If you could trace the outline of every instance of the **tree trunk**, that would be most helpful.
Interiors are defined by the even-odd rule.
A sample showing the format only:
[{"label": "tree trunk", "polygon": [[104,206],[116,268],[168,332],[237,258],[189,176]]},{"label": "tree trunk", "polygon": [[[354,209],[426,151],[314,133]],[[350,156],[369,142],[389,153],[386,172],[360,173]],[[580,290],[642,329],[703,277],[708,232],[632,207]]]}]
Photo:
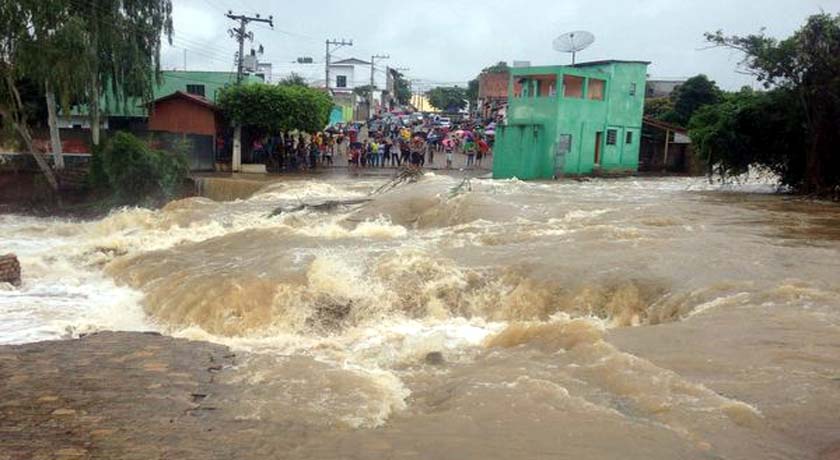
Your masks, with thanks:
[{"label": "tree trunk", "polygon": [[14,81],[10,74],[7,73],[5,77],[5,84],[10,94],[11,92],[13,107],[9,110],[4,110],[0,106],[0,114],[12,123],[13,127],[23,141],[27,150],[33,157],[41,170],[44,174],[50,186],[57,192],[59,186],[56,177],[46,160],[40,153],[35,150],[25,119],[22,114],[23,106],[21,98]]},{"label": "tree trunk", "polygon": [[90,117],[91,140],[93,146],[100,146],[100,124],[99,93],[98,86],[94,83],[91,92],[91,100],[89,105]]},{"label": "tree trunk", "polygon": [[54,159],[54,163],[55,169],[63,169],[64,165],[62,147],[59,131],[55,95],[48,81],[45,85],[46,101],[48,112],[48,123],[50,131],[50,135],[51,147]]},{"label": "tree trunk", "polygon": [[35,149],[30,135],[27,128],[13,121],[15,130],[16,130],[24,142],[26,148],[33,157],[41,170],[44,174],[49,184],[53,190],[58,191],[59,185],[54,172],[50,167],[47,161],[42,154]]}]

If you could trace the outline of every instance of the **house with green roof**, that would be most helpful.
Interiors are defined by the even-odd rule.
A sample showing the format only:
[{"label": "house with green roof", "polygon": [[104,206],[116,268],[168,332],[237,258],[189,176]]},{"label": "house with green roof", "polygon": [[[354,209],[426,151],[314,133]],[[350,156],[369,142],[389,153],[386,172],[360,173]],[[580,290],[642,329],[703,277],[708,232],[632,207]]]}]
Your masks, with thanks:
[{"label": "house with green roof", "polygon": [[512,68],[509,83],[506,122],[497,128],[494,150],[493,173],[494,178],[547,179],[567,175],[634,172],[638,170],[640,145],[648,62],[609,60],[565,66],[548,66]]},{"label": "house with green roof", "polygon": [[[200,71],[162,71],[160,83],[153,89],[153,101],[168,96],[179,91],[204,97],[215,103],[222,88],[235,84],[236,80],[236,72]],[[143,126],[148,115],[147,106],[138,98],[129,98],[125,100],[118,98],[109,90],[102,96],[103,122],[105,129],[130,129]],[[89,128],[89,111],[87,105],[81,105],[73,108],[69,116],[63,115],[60,119],[60,128]],[[244,83],[264,82],[263,75],[244,75]]]}]

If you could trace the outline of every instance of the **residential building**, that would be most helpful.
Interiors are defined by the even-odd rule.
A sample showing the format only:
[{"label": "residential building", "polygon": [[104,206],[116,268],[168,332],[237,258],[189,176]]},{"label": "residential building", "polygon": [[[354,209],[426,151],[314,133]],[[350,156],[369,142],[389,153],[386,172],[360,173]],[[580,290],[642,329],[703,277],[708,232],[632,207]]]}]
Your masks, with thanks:
[{"label": "residential building", "polygon": [[644,91],[648,62],[609,60],[566,66],[552,66],[512,68],[508,86],[507,123],[497,128],[494,158],[494,178],[547,179],[567,174],[574,175],[607,172],[630,172],[638,170],[640,137],[644,105]]},{"label": "residential building", "polygon": [[[203,97],[215,102],[223,88],[236,83],[236,72],[194,71],[161,71],[160,82],[153,88],[153,99],[156,100],[179,91]],[[104,129],[114,129],[133,130],[145,128],[148,111],[139,98],[129,98],[125,100],[118,98],[108,90],[101,98],[103,114],[102,121]],[[69,115],[62,114],[59,120],[59,127],[64,128],[79,128],[90,129],[88,107],[83,105],[74,108]],[[245,75],[245,82],[264,82],[263,75]]]},{"label": "residential building", "polygon": [[[335,96],[348,95],[353,95],[353,110],[358,120],[369,118],[368,101],[363,97],[354,93],[355,89],[371,85],[371,63],[357,58],[348,58],[331,62],[329,67],[330,79],[330,88]],[[373,112],[380,110],[382,105],[382,96],[387,86],[386,72],[374,68],[374,84],[373,97],[374,103]]]},{"label": "residential building", "polygon": [[[158,99],[151,103],[152,108],[149,112],[148,123],[148,130],[159,134],[155,139],[165,143],[174,144],[179,139],[187,139],[189,152],[185,152],[190,165],[190,170],[212,170],[214,167],[217,139],[225,129],[219,108],[210,100],[202,96],[181,91],[176,92]],[[179,136],[166,136],[161,133],[176,134]]]},{"label": "residential building", "polygon": [[477,106],[477,110],[480,116],[484,118],[491,117],[507,104],[508,94],[508,83],[510,79],[510,72],[483,72],[479,77],[479,85]]}]

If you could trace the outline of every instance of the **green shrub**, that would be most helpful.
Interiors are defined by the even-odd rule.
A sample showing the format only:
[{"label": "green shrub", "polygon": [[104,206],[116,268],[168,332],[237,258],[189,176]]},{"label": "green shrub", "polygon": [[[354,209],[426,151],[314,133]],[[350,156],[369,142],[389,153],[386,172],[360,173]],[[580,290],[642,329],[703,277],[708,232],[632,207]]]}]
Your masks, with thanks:
[{"label": "green shrub", "polygon": [[172,198],[188,173],[188,162],[181,152],[167,152],[151,149],[142,141],[129,133],[119,132],[111,138],[99,152],[95,152],[92,168],[92,173],[95,182],[104,183],[113,191],[118,202],[125,204],[138,204],[166,200]]}]

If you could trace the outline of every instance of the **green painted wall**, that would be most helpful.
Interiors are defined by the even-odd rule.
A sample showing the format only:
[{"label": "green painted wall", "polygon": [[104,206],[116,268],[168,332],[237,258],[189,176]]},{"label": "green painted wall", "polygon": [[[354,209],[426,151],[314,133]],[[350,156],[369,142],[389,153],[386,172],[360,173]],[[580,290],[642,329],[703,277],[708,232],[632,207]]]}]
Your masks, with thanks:
[{"label": "green painted wall", "polygon": [[[494,151],[494,178],[548,179],[560,174],[581,175],[600,171],[607,172],[634,171],[638,170],[639,140],[642,122],[647,63],[635,62],[607,61],[608,62],[570,66],[532,67],[512,70],[509,85],[509,103],[507,113],[507,126],[498,128],[496,145]],[[563,81],[565,75],[584,78],[583,98],[564,97]],[[554,76],[556,80],[556,94],[550,96],[544,88],[539,97],[528,95],[536,93],[533,81],[537,77]],[[602,100],[588,99],[589,84],[594,79],[606,81]],[[516,81],[525,81],[523,96],[518,97],[514,92]],[[600,132],[600,162],[595,164],[596,141]],[[560,145],[569,145],[568,152],[559,159],[556,154]],[[610,130],[615,132],[613,144],[613,136],[609,136]]]}]

